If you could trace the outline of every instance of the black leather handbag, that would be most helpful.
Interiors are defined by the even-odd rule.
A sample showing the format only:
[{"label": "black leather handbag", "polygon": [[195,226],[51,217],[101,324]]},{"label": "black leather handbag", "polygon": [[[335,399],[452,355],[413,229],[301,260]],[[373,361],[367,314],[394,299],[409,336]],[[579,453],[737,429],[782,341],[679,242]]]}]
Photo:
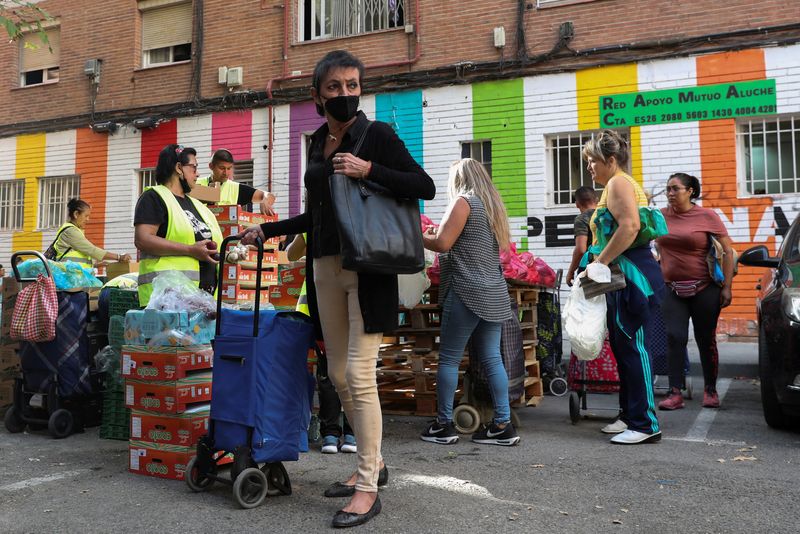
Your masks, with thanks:
[{"label": "black leather handbag", "polygon": [[[354,179],[342,174],[332,174],[329,179],[333,207],[337,222],[343,269],[359,272],[382,274],[412,274],[423,270],[425,263],[418,199],[398,199],[387,188],[368,180]],[[358,155],[371,123],[364,130],[352,153]]]}]

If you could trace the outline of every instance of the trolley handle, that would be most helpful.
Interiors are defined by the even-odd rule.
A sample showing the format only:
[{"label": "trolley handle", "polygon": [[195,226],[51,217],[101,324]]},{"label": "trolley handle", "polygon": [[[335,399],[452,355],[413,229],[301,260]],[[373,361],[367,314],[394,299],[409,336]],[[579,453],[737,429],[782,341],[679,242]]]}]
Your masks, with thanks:
[{"label": "trolley handle", "polygon": [[[241,241],[238,236],[234,235],[224,239],[221,245],[220,256],[220,263],[218,275],[218,286],[216,336],[220,335],[221,331],[222,313],[221,315],[222,305],[222,284],[224,273],[223,271],[227,255],[226,250],[230,242]],[[254,309],[253,337],[257,337],[259,328],[260,299],[261,295],[261,276],[264,248],[262,239],[258,236],[256,239],[257,252],[256,289]]]},{"label": "trolley handle", "polygon": [[18,282],[35,281],[37,278],[22,278],[17,267],[17,258],[28,256],[36,256],[43,264],[48,277],[52,278],[52,273],[47,260],[39,251],[27,250],[13,253],[10,260],[15,278]]}]

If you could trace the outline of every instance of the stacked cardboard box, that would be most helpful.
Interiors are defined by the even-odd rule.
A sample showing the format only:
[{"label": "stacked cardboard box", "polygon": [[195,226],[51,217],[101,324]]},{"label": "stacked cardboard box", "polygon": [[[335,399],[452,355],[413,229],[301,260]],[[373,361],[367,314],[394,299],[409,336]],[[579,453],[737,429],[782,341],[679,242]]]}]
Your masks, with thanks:
[{"label": "stacked cardboard box", "polygon": [[17,281],[12,277],[5,277],[0,280],[0,399],[0,415],[4,414],[6,410],[13,402],[13,390],[14,378],[19,375],[20,371],[18,352],[19,348],[19,342],[10,339],[10,325],[17,294],[21,288]]},{"label": "stacked cardboard box", "polygon": [[[126,344],[122,348],[120,372],[125,381],[124,389],[125,407],[131,410],[129,433],[129,470],[137,474],[182,480],[187,462],[195,452],[197,440],[207,432],[209,407],[211,396],[211,369],[213,362],[213,351],[209,343],[214,331],[214,322],[198,316],[191,317],[185,312],[162,312],[154,310],[137,310],[127,312],[125,323],[125,339],[136,344]],[[182,345],[188,340],[195,340],[194,344]]]},{"label": "stacked cardboard box", "polygon": [[295,309],[298,301],[302,286],[305,280],[306,271],[305,262],[295,262],[290,264],[285,264],[279,265],[278,284],[270,288],[269,301],[276,309]]}]

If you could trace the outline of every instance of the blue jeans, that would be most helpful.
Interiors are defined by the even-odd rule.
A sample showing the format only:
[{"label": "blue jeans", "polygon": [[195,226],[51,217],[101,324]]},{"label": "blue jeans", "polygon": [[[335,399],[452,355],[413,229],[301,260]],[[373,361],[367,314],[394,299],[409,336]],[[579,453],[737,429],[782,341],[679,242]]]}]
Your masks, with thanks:
[{"label": "blue jeans", "polygon": [[458,384],[458,371],[467,343],[472,335],[473,349],[478,352],[478,356],[485,369],[490,387],[494,404],[494,423],[499,424],[510,422],[510,408],[508,398],[508,376],[503,364],[500,349],[502,323],[485,321],[469,310],[451,288],[443,305],[440,340],[439,363],[437,377],[438,421],[444,423],[452,421],[454,397]]}]

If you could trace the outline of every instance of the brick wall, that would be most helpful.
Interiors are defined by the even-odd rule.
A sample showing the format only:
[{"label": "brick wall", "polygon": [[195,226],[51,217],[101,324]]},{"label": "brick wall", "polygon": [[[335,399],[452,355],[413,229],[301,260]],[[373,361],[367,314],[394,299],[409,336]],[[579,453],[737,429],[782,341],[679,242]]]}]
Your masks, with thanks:
[{"label": "brick wall", "polygon": [[[401,29],[354,37],[310,42],[296,42],[298,0],[204,0],[204,39],[201,90],[202,97],[220,97],[226,89],[216,83],[219,66],[244,67],[244,90],[264,90],[269,80],[296,71],[308,74],[319,57],[335,47],[352,51],[368,65],[407,60],[414,56],[417,37],[421,48],[421,59],[413,65],[386,69],[381,73],[431,69],[463,61],[484,62],[501,60],[500,52],[492,46],[492,28],[502,25],[506,31],[505,59],[512,59],[516,53],[517,2],[506,0],[467,1],[407,0],[406,23],[414,23],[414,6],[420,5],[419,33],[408,35]],[[104,62],[96,110],[101,111],[129,109],[191,100],[192,65],[186,64],[140,70],[140,17],[134,0],[47,0],[39,4],[61,21],[60,81],[52,85],[18,88],[18,45],[5,43],[0,48],[0,137],[4,125],[84,114],[90,111],[90,85],[82,70],[86,59],[101,58]],[[647,0],[599,0],[540,9],[525,9],[524,22],[527,47],[531,56],[549,51],[555,42],[559,23],[572,21],[576,32],[570,47],[583,50],[614,43],[676,38],[797,21],[798,1],[770,0],[754,3],[741,0],[658,3]],[[288,6],[289,44],[285,66],[283,61],[284,23],[284,4]]]}]

